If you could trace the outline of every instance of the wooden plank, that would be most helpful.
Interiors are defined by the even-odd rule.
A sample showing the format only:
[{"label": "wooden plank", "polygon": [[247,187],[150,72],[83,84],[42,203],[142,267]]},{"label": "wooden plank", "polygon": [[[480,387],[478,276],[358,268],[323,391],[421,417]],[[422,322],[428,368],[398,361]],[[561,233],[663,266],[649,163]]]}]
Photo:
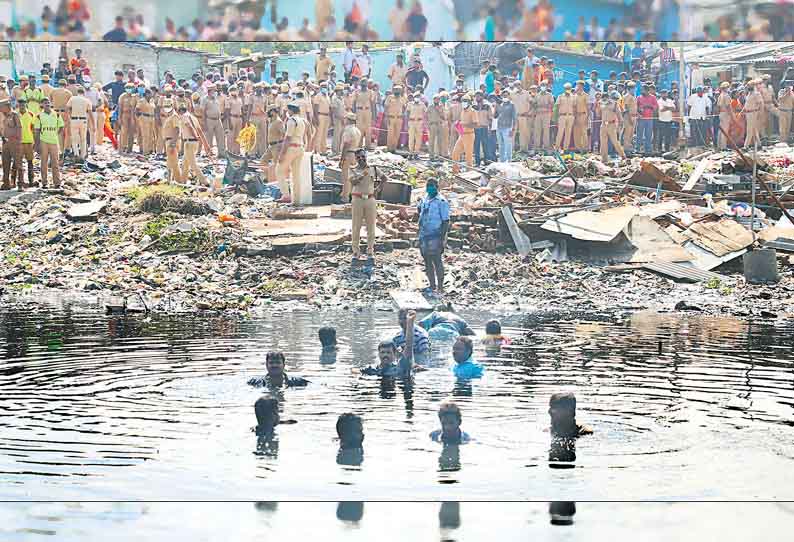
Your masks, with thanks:
[{"label": "wooden plank", "polygon": [[419,311],[432,311],[432,307],[425,297],[419,291],[411,290],[390,290],[390,296],[399,309],[409,309]]},{"label": "wooden plank", "polygon": [[512,239],[517,250],[522,257],[528,255],[532,251],[530,238],[520,229],[510,208],[506,206],[501,208],[501,210],[507,226],[510,232]]},{"label": "wooden plank", "polygon": [[707,168],[711,165],[711,161],[707,158],[704,157],[692,173],[685,184],[682,189],[684,192],[692,190]]}]

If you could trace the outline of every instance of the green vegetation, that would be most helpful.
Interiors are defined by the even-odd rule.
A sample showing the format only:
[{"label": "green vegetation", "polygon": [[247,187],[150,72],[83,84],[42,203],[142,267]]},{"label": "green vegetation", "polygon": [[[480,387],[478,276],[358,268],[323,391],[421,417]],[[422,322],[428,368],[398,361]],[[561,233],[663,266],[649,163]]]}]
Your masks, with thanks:
[{"label": "green vegetation", "polygon": [[168,251],[175,250],[195,252],[204,252],[212,249],[214,245],[212,237],[207,230],[198,229],[188,232],[177,232],[161,236],[157,245],[161,250]]},{"label": "green vegetation", "polygon": [[716,289],[720,288],[721,284],[721,281],[717,278],[716,277],[711,279],[706,283],[705,287],[708,289]]},{"label": "green vegetation", "polygon": [[183,187],[175,185],[153,185],[147,186],[133,187],[127,191],[126,195],[134,200],[138,208],[142,211],[157,214],[168,212],[190,215],[198,215],[207,214],[209,210],[206,205],[187,196]]},{"label": "green vegetation", "polygon": [[158,239],[165,228],[174,223],[173,218],[169,215],[162,215],[146,223],[143,230],[143,234],[150,236],[153,240]]}]

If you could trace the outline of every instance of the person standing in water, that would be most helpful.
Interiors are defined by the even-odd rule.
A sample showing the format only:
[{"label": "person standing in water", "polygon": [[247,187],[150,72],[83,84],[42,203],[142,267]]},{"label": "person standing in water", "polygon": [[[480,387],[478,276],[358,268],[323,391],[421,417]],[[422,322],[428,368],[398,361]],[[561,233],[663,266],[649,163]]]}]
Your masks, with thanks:
[{"label": "person standing in water", "polygon": [[267,374],[263,377],[256,377],[249,379],[248,384],[257,387],[279,388],[284,387],[303,387],[308,385],[309,381],[299,377],[288,377],[284,369],[285,367],[285,355],[281,352],[268,352],[266,356],[266,364]]}]

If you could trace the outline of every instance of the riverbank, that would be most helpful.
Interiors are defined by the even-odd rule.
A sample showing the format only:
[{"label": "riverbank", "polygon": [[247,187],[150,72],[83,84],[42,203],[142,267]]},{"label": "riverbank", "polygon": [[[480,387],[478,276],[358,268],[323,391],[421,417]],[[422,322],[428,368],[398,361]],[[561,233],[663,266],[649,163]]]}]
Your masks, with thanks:
[{"label": "riverbank", "polygon": [[[10,299],[17,293],[55,290],[87,293],[112,305],[156,311],[256,311],[283,308],[393,308],[392,290],[418,291],[427,285],[415,241],[415,214],[395,204],[379,211],[376,264],[372,267],[351,264],[349,208],[331,205],[308,207],[297,213],[267,197],[254,198],[228,188],[217,192],[196,186],[174,186],[163,183],[163,162],[132,156],[119,157],[110,148],[103,148],[88,166],[66,168],[62,190],[0,191],[0,245],[2,249],[0,287]],[[794,296],[794,270],[783,257],[778,285],[748,285],[741,274],[740,258],[719,269],[720,278],[693,284],[678,283],[632,264],[620,267],[613,254],[599,260],[575,257],[575,239],[570,239],[568,255],[560,256],[556,239],[524,256],[518,254],[498,212],[506,194],[467,186],[466,173],[457,173],[447,164],[430,169],[425,162],[402,163],[402,178],[419,187],[427,175],[440,176],[457,210],[445,260],[447,275],[444,295],[426,295],[430,305],[444,300],[463,307],[531,311],[605,311],[641,309],[690,310],[746,316],[784,316]],[[226,163],[205,161],[199,162],[210,179],[221,178]],[[525,231],[541,231],[533,220],[516,207],[516,215]],[[572,197],[549,191],[553,203],[579,204]],[[546,174],[555,167],[553,158],[534,162]],[[604,176],[605,170],[583,160],[581,169]],[[379,162],[384,164],[403,159],[384,153]],[[495,200],[497,212],[481,211]],[[510,189],[513,203],[521,203],[516,190]]]}]

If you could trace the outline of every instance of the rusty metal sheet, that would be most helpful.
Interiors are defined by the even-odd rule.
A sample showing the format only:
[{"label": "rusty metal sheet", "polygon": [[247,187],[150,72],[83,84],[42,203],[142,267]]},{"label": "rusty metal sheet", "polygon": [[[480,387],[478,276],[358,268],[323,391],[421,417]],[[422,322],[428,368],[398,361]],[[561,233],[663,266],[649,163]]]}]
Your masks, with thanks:
[{"label": "rusty metal sheet", "polygon": [[671,278],[677,281],[688,282],[697,282],[708,281],[716,278],[722,282],[728,281],[728,277],[711,272],[702,270],[688,265],[669,262],[657,262],[644,263],[643,268],[647,270],[662,274]]},{"label": "rusty metal sheet", "polygon": [[694,243],[718,257],[722,257],[746,248],[753,243],[752,233],[736,221],[731,219],[724,218],[716,222],[700,222],[694,224],[682,233]]},{"label": "rusty metal sheet", "polygon": [[577,239],[588,241],[610,242],[627,226],[633,217],[637,215],[639,208],[634,206],[622,206],[599,211],[577,211],[561,217],[548,220],[540,227],[546,230],[569,235]]}]

